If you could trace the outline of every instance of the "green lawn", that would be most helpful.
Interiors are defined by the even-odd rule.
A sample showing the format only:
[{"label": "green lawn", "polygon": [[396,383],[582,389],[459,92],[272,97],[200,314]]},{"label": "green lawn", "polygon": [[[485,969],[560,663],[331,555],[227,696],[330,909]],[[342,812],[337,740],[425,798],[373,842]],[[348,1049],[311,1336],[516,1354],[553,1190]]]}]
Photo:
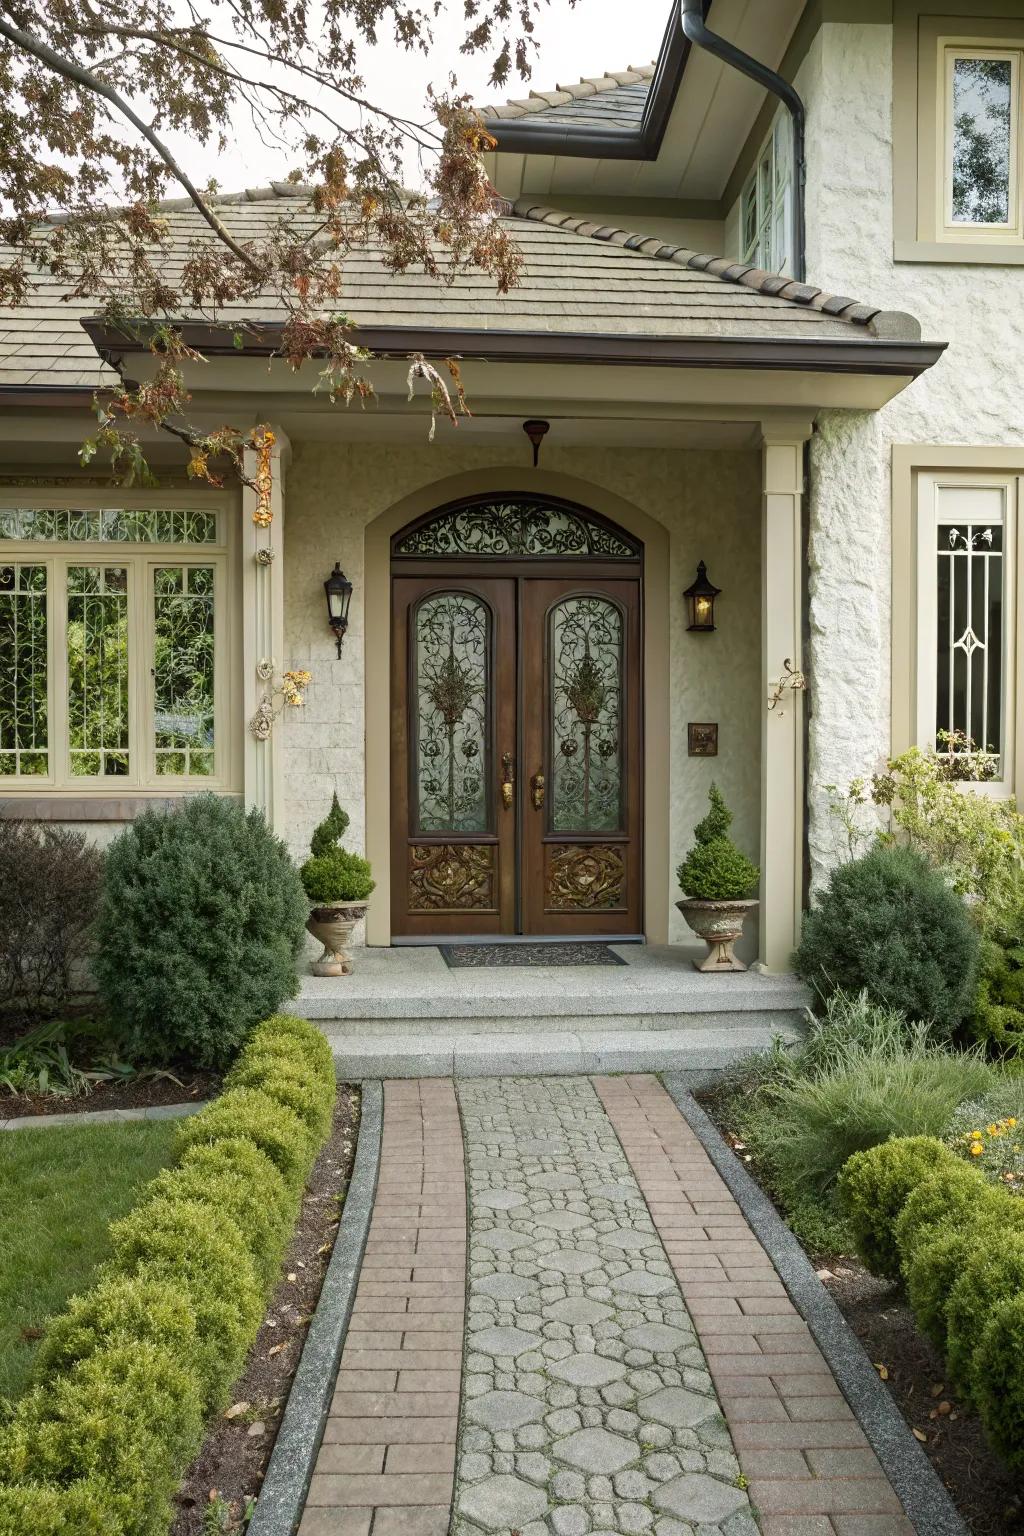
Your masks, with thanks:
[{"label": "green lawn", "polygon": [[27,1385],[37,1341],[30,1335],[63,1306],[68,1296],[87,1287],[96,1265],[108,1256],[107,1225],[130,1209],[141,1186],[168,1162],[175,1122],[159,1121],[76,1128],[58,1128],[0,1133],[0,1397],[16,1398]]}]

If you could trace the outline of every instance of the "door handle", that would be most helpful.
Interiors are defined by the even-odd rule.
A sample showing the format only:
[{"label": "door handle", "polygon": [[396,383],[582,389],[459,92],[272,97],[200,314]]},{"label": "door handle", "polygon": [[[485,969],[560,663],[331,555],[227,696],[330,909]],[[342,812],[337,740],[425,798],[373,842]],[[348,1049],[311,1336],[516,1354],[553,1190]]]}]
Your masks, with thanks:
[{"label": "door handle", "polygon": [[512,808],[515,778],[513,753],[506,752],[502,758],[502,777],[500,786],[503,808],[508,809]]},{"label": "door handle", "polygon": [[544,804],[545,790],[545,778],[543,773],[539,772],[531,778],[531,788],[532,800],[534,808],[538,810],[542,809]]}]

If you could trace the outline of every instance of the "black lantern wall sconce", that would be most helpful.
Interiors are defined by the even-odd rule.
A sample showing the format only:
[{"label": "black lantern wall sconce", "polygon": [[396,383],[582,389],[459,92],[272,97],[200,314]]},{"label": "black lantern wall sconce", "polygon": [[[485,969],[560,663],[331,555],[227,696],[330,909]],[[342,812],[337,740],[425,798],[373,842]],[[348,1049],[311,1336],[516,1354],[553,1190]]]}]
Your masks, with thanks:
[{"label": "black lantern wall sconce", "polygon": [[353,585],[345,576],[340,567],[340,562],[336,561],[332,573],[324,583],[328,612],[328,622],[335,636],[337,644],[337,658],[341,657],[343,639],[348,627],[348,616],[353,589]]},{"label": "black lantern wall sconce", "polygon": [[689,615],[688,631],[697,632],[710,632],[716,629],[714,613],[715,600],[721,591],[707,577],[705,561],[701,560],[697,568],[697,579],[683,594],[687,600]]}]

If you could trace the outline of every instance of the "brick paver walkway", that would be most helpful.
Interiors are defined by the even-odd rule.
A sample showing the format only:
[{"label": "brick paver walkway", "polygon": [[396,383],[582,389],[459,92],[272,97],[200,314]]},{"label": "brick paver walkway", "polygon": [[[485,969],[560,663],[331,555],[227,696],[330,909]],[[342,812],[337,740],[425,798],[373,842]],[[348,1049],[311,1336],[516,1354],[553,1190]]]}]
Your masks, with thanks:
[{"label": "brick paver walkway", "polygon": [[766,1253],[692,1130],[656,1077],[644,1076],[598,1079],[595,1085],[625,1150],[668,1253],[707,1360],[765,1536],[915,1536],[911,1524],[808,1329],[785,1292]]},{"label": "brick paver walkway", "polygon": [[444,1536],[448,1529],[455,1462],[464,1322],[466,1210],[462,1138],[453,1084],[448,1079],[385,1083],[381,1159],[377,1195],[336,1389],[300,1529],[300,1536],[374,1536]]},{"label": "brick paver walkway", "polygon": [[[689,1126],[655,1077],[423,1080],[386,1084],[380,1185],[337,1385],[299,1536],[588,1536],[854,1536],[915,1536],[894,1491],[767,1255]],[[467,1271],[467,1164],[470,1262]]]}]

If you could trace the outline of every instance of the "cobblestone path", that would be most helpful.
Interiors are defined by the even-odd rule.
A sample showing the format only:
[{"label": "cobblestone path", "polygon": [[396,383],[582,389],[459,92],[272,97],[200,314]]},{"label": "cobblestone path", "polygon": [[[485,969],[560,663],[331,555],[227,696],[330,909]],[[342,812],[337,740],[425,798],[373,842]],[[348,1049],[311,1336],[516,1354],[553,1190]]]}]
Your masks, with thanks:
[{"label": "cobblestone path", "polygon": [[470,1202],[468,1317],[454,1530],[457,1536],[516,1529],[523,1536],[629,1535],[654,1530],[657,1536],[688,1536],[696,1524],[708,1536],[756,1536],[757,1528],[707,1366],[662,1243],[608,1116],[589,1079],[472,1079],[457,1084],[465,1135]]}]

